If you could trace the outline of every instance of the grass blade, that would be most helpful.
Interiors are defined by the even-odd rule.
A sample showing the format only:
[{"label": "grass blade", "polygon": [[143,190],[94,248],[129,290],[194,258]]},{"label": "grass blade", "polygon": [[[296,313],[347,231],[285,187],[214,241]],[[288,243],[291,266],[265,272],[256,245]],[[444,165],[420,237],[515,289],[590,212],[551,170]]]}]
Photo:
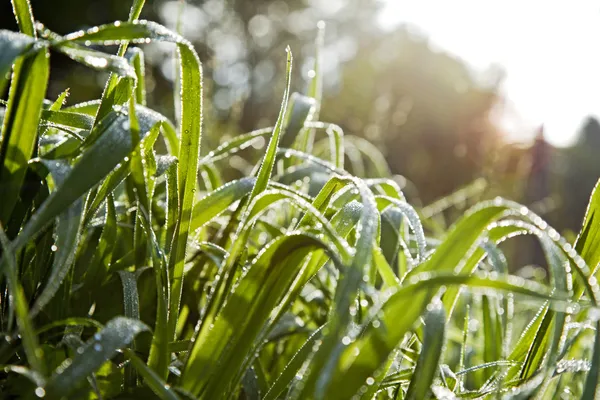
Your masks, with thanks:
[{"label": "grass blade", "polygon": [[49,74],[49,63],[47,50],[42,50],[18,62],[15,66],[9,96],[8,105],[2,129],[0,148],[0,159],[3,165],[0,175],[0,187],[2,187],[2,201],[0,205],[0,222],[7,223],[15,206],[25,175],[27,164],[33,153],[37,139],[38,125],[40,120],[41,108],[45,95]]},{"label": "grass blade", "polygon": [[15,15],[20,31],[25,34],[30,36],[35,37],[34,22],[33,14],[30,6],[29,0],[11,0],[14,15]]},{"label": "grass blade", "polygon": [[425,324],[423,345],[409,386],[405,398],[409,400],[417,400],[429,397],[430,387],[437,372],[439,363],[441,357],[445,339],[445,314],[441,302],[436,300],[428,305],[424,320]]},{"label": "grass blade", "polygon": [[31,318],[29,314],[28,303],[24,293],[23,288],[18,278],[17,267],[16,260],[13,247],[9,241],[1,225],[0,226],[0,244],[2,248],[2,257],[0,261],[0,266],[7,278],[9,289],[12,299],[10,307],[14,307],[19,331],[22,337],[23,346],[27,357],[27,360],[33,371],[43,376],[45,375],[44,366],[42,360],[43,353],[39,347],[38,340],[32,325]]}]

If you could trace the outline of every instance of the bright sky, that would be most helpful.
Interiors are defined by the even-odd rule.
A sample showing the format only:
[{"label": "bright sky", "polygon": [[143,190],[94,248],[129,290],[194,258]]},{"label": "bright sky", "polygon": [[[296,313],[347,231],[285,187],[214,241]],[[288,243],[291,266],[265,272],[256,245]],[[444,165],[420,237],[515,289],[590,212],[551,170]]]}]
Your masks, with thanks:
[{"label": "bright sky", "polygon": [[501,122],[513,139],[526,141],[531,138],[536,126],[543,123],[548,141],[557,146],[565,146],[572,143],[583,118],[588,115],[600,115],[600,0],[382,0],[386,5],[381,15],[382,25],[391,26],[408,21],[429,36],[433,43],[445,50],[460,57],[477,70],[485,70],[492,62],[502,65],[507,74],[502,88],[508,102],[508,111],[503,114]]}]

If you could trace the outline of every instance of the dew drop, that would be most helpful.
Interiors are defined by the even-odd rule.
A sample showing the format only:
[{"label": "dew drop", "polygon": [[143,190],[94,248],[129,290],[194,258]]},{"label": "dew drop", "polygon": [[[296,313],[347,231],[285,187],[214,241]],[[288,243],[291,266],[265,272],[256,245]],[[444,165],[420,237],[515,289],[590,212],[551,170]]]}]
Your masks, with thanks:
[{"label": "dew drop", "polygon": [[41,387],[37,387],[35,390],[35,395],[40,398],[43,398],[46,394],[45,389]]},{"label": "dew drop", "polygon": [[95,351],[99,352],[102,351],[102,345],[99,343],[95,343],[93,347]]}]

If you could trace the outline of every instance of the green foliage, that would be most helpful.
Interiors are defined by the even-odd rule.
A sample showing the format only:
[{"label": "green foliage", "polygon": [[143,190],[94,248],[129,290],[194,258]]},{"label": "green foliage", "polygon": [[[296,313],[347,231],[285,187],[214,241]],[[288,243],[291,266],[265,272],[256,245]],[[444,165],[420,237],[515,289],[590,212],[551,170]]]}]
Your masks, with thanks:
[{"label": "green foliage", "polygon": [[[475,205],[446,232],[434,219],[437,214],[457,201],[452,197],[421,210],[410,206],[395,181],[385,177],[387,167],[367,141],[345,137],[339,126],[318,121],[323,78],[317,73],[306,96],[289,94],[293,56],[288,48],[285,92],[275,126],[241,135],[200,157],[202,118],[202,68],[194,49],[185,39],[155,23],[138,20],[144,1],[135,1],[128,20],[60,36],[34,23],[28,1],[13,1],[20,33],[0,32],[0,77],[10,84],[8,101],[0,107],[3,120],[0,142],[0,244],[1,251],[0,332],[1,393],[7,397],[85,398],[240,399],[301,399],[548,398],[559,392],[582,398],[594,398],[600,383],[600,331],[597,296],[599,190],[594,190],[581,233],[573,247],[528,208],[500,198]],[[176,128],[162,115],[145,107],[146,97],[143,51],[128,44],[171,41],[178,49],[180,117]],[[63,109],[66,91],[55,101],[44,100],[51,52],[59,52],[84,65],[111,73],[101,99]],[[525,234],[539,239],[551,273],[548,281],[537,282],[510,275],[500,243]],[[235,153],[266,141],[265,153],[248,176],[224,184],[221,172]],[[371,162],[382,176],[377,179],[361,179],[344,170],[345,143]],[[120,45],[116,57],[89,45]],[[322,29],[320,25],[315,71],[319,71]],[[328,136],[318,139],[320,129]]]}]

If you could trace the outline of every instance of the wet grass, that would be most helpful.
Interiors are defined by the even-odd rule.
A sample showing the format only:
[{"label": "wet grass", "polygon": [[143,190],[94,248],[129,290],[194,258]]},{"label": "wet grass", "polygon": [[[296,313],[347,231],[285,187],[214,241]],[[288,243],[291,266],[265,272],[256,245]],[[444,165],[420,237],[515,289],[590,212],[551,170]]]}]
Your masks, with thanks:
[{"label": "wet grass", "polygon": [[[524,206],[502,199],[480,202],[468,210],[450,228],[440,227],[436,215],[481,183],[424,209],[410,205],[378,154],[363,140],[345,137],[339,126],[319,121],[321,90],[318,42],[314,76],[306,95],[289,94],[293,57],[288,49],[286,86],[275,126],[239,136],[201,157],[202,69],[195,51],[185,39],[155,23],[137,20],[144,2],[135,1],[128,19],[62,37],[35,23],[27,0],[12,0],[21,33],[0,31],[0,89],[9,88],[8,101],[1,104],[2,128],[0,140],[0,244],[2,249],[0,290],[0,390],[3,397],[98,398],[300,399],[551,398],[594,398],[600,377],[600,338],[596,270],[600,259],[599,192],[593,193],[582,231],[573,245]],[[145,107],[143,52],[130,44],[169,41],[178,49],[181,120],[175,125],[159,113]],[[59,52],[91,68],[111,73],[101,99],[63,108],[66,92],[54,101],[45,99],[51,53]],[[540,282],[510,274],[500,243],[527,235],[538,238],[547,259],[549,278]],[[265,145],[253,170],[244,178],[224,183],[221,173],[234,153],[261,143]],[[381,177],[368,179],[353,175],[364,162],[374,164]],[[89,45],[120,45],[116,56]],[[353,168],[345,169],[346,148],[352,152]],[[283,137],[290,148],[280,146]]]}]

